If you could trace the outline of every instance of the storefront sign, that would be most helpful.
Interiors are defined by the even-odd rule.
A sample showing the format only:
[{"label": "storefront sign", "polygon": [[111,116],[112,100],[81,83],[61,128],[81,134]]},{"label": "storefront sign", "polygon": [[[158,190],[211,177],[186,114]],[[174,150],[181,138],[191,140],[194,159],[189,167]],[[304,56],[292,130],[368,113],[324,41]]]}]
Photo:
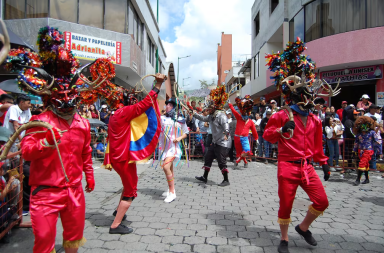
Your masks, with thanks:
[{"label": "storefront sign", "polygon": [[320,73],[320,78],[324,80],[329,83],[337,83],[340,78],[340,83],[349,82],[363,81],[366,80],[379,79],[383,78],[383,65],[372,65],[374,66],[370,66],[355,68],[351,68],[340,70],[331,71],[323,72]]},{"label": "storefront sign", "polygon": [[65,47],[70,50],[71,50],[75,58],[89,60],[93,60],[99,58],[111,56],[116,60],[112,61],[116,64],[121,64],[121,42],[102,39],[85,35],[69,32],[64,32],[65,42]]},{"label": "storefront sign", "polygon": [[377,105],[381,107],[384,106],[384,92],[377,92],[377,98],[376,102],[377,100]]}]

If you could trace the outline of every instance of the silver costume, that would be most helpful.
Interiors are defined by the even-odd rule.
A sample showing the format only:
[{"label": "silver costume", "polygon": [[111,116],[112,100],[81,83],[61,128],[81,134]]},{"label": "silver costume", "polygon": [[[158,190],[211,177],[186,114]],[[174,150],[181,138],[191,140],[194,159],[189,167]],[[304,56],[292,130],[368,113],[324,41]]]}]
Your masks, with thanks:
[{"label": "silver costume", "polygon": [[[224,111],[218,110],[216,110],[213,114],[206,116],[201,115],[196,113],[193,116],[200,121],[209,122],[212,133],[212,143],[223,147],[230,148],[231,144],[231,138],[229,128],[228,119]],[[224,136],[227,136],[228,140],[225,140]]]}]

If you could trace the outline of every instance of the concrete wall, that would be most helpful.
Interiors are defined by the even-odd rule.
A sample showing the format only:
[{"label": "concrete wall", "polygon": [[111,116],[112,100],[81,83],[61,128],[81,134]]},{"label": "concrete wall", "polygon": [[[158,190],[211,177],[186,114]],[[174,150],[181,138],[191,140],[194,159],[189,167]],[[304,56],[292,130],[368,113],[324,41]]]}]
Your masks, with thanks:
[{"label": "concrete wall", "polygon": [[328,67],[332,67],[332,69],[337,69],[337,67],[343,68],[347,65],[351,65],[351,63],[362,66],[380,62],[384,63],[384,52],[382,44],[382,41],[384,37],[384,27],[372,28],[359,30],[343,33],[321,38],[310,42],[306,43],[307,49],[304,53],[310,56],[316,63],[316,67],[321,69],[322,72]]},{"label": "concrete wall", "polygon": [[[270,10],[270,0],[256,0],[252,8],[251,16],[252,28],[252,57],[259,52],[264,43],[266,43],[271,37],[280,27],[284,20],[284,0],[280,0],[279,4],[275,9],[271,15]],[[256,37],[256,31],[254,19],[256,18],[257,13],[260,13],[260,32]]]}]

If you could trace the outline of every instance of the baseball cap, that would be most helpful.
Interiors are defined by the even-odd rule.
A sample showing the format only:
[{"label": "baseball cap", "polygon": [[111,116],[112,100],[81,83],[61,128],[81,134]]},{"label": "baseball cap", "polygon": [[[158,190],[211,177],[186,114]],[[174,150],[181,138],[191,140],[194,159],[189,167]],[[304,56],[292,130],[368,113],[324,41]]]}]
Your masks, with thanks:
[{"label": "baseball cap", "polygon": [[367,94],[363,94],[365,95],[362,95],[362,100],[363,98],[366,99],[370,99],[370,98]]},{"label": "baseball cap", "polygon": [[374,104],[371,104],[369,107],[369,109],[378,109],[379,107]]},{"label": "baseball cap", "polygon": [[357,111],[366,111],[362,108],[357,108]]},{"label": "baseball cap", "polygon": [[268,110],[267,109],[266,114],[271,115],[272,113],[272,111],[270,110]]},{"label": "baseball cap", "polygon": [[355,110],[354,110],[353,114],[359,114],[359,112]]},{"label": "baseball cap", "polygon": [[347,101],[342,101],[342,104],[348,104]]},{"label": "baseball cap", "polygon": [[265,100],[266,100],[265,97],[260,97],[260,101]]},{"label": "baseball cap", "polygon": [[227,114],[231,114],[231,110],[227,110],[226,113]]},{"label": "baseball cap", "polygon": [[108,105],[102,105],[101,108],[103,108],[103,109],[108,107],[106,106]]},{"label": "baseball cap", "polygon": [[276,101],[275,100],[271,100],[270,102],[271,104],[275,103],[276,105]]}]

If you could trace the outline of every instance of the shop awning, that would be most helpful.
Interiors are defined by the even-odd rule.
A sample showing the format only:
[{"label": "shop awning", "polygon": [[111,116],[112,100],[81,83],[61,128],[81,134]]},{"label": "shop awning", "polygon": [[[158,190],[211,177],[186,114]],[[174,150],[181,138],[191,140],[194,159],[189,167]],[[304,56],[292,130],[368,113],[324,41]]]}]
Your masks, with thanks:
[{"label": "shop awning", "polygon": [[[34,51],[35,51],[34,47],[30,45],[13,32],[8,28],[7,27],[10,40],[11,45],[11,47],[13,43],[14,47],[16,47],[21,46],[26,47]],[[3,34],[1,27],[0,28],[0,33]]]},{"label": "shop awning", "polygon": [[10,80],[6,80],[0,83],[0,89],[5,90],[3,91],[9,92],[21,94],[26,94],[25,92],[21,91],[16,80],[17,79],[8,79]]}]

